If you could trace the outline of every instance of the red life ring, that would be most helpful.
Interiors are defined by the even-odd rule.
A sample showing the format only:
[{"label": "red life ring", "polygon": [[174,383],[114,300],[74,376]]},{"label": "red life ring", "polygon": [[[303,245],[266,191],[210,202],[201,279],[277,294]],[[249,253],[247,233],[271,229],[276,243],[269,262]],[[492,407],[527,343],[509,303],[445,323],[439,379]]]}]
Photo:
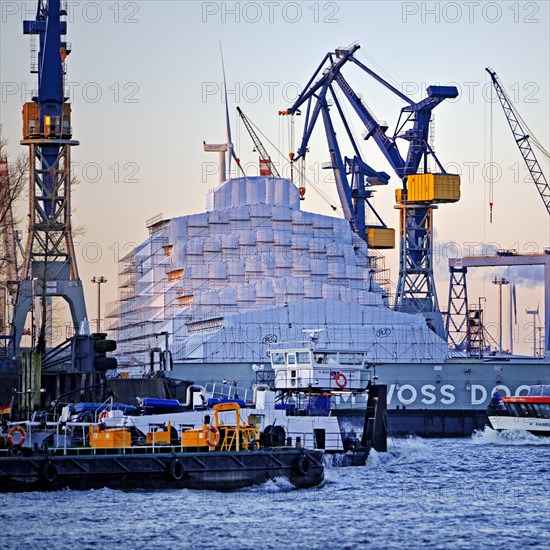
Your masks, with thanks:
[{"label": "red life ring", "polygon": [[13,436],[16,432],[20,434],[20,438],[15,444],[21,446],[24,444],[26,437],[26,433],[24,429],[21,425],[14,425],[10,430],[7,437],[7,441],[10,446],[14,445]]},{"label": "red life ring", "polygon": [[103,423],[108,416],[108,410],[105,409],[100,413],[98,417],[98,421],[99,423]]},{"label": "red life ring", "polygon": [[[209,447],[215,448],[219,444],[220,438],[220,433],[218,428],[214,425],[211,424],[206,426],[205,431],[205,436],[206,442]],[[209,434],[214,434],[214,438],[212,440]]]},{"label": "red life ring", "polygon": [[347,378],[345,374],[341,372],[338,372],[333,376],[335,383],[338,387],[342,389],[346,387],[347,383]]}]

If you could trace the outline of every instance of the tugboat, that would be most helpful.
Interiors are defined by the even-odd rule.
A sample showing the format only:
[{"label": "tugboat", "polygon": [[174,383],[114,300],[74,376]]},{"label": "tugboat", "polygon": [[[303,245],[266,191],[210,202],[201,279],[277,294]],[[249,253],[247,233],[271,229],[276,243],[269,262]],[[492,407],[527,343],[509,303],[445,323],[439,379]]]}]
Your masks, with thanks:
[{"label": "tugboat", "polygon": [[[262,483],[275,478],[287,478],[296,488],[308,488],[320,484],[324,477],[323,451],[298,448],[271,448],[260,443],[260,432],[258,427],[242,420],[239,404],[226,403],[213,406],[214,421],[206,423],[199,429],[183,430],[180,441],[173,442],[170,423],[165,429],[148,432],[145,443],[134,445],[130,429],[123,427],[108,428],[103,422],[69,422],[45,423],[33,432],[29,423],[12,423],[7,434],[3,435],[1,441],[4,447],[0,452],[0,492],[46,491],[50,490],[107,488],[120,489],[151,489],[174,488],[201,489],[228,491]],[[37,439],[33,441],[34,433],[53,430],[55,435],[53,447],[43,443],[39,448]]]},{"label": "tugboat", "polygon": [[[386,413],[386,387],[374,384],[376,377],[372,372],[367,385],[363,377],[370,371],[365,352],[342,351],[317,347],[317,331],[307,331],[310,337],[308,341],[274,344],[269,348],[273,377],[269,384],[260,384],[255,387],[253,402],[249,403],[233,398],[226,401],[238,403],[244,415],[261,430],[262,443],[272,447],[291,446],[323,450],[332,455],[344,455],[333,462],[337,465],[365,465],[371,447],[380,452],[387,452]],[[108,427],[130,427],[139,440],[152,430],[166,430],[169,423],[175,439],[181,437],[183,431],[204,424],[211,413],[210,407],[218,400],[208,396],[202,386],[188,386],[185,405],[174,399],[140,399],[138,408],[125,406],[90,404]],[[369,393],[362,435],[351,428],[345,429],[339,418],[332,414],[331,403],[334,396],[354,396]],[[93,413],[80,403],[80,410],[74,409],[74,419]]]},{"label": "tugboat", "polygon": [[488,419],[492,428],[497,431],[512,430],[524,430],[538,436],[550,436],[550,385],[536,385],[530,386],[527,396],[509,396],[501,397],[497,387],[487,408]]},{"label": "tugboat", "polygon": [[[349,458],[350,451],[356,455],[352,461],[353,465],[364,464],[371,448],[379,452],[387,452],[387,389],[385,385],[377,385],[374,365],[369,364],[366,352],[362,351],[322,348],[317,345],[319,330],[304,330],[309,336],[309,340],[300,342],[271,344],[269,354],[274,375],[273,386],[278,393],[282,408],[286,408],[289,414],[299,418],[319,414],[319,409],[324,409],[324,414],[341,427],[340,418],[332,416],[331,405],[333,396],[347,397],[368,394],[362,437],[359,439],[353,430],[346,431],[340,427],[343,450]],[[324,430],[314,429],[314,441],[315,433]],[[343,465],[349,465],[345,460]]]}]

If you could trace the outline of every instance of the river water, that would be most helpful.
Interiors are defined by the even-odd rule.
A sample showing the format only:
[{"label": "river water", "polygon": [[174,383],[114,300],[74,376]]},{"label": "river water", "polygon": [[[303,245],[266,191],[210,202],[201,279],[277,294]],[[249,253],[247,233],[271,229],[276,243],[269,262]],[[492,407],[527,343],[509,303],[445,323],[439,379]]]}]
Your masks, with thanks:
[{"label": "river water", "polygon": [[524,433],[501,435],[487,428],[468,439],[395,439],[390,441],[388,453],[371,453],[367,466],[356,468],[326,468],[324,484],[310,490],[295,490],[285,479],[233,493],[182,490],[156,491],[69,491],[0,495],[1,548],[59,549],[64,548],[217,548],[221,549],[338,548],[516,548],[520,547],[550,548],[550,438],[537,438]]}]

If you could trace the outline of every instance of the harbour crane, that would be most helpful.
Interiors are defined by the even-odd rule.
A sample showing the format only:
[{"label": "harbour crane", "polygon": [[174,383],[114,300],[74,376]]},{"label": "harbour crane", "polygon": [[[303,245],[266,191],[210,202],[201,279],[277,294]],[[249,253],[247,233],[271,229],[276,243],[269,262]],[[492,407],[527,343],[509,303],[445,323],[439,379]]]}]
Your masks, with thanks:
[{"label": "harbour crane", "polygon": [[495,90],[499,99],[517,145],[524,160],[528,170],[535,184],[549,214],[550,214],[550,187],[548,183],[531,145],[531,140],[535,143],[545,155],[548,159],[549,154],[544,149],[530,133],[525,123],[511,101],[508,95],[505,91],[496,73],[488,68],[486,70],[490,76]]},{"label": "harbour crane", "polygon": [[277,177],[280,177],[278,172],[270,157],[254,129],[251,123],[240,108],[237,105],[237,110],[253,142],[256,150],[260,156],[260,168],[265,170],[266,174],[260,174],[263,175],[273,175]]},{"label": "harbour crane", "polygon": [[[363,159],[353,135],[337,91],[341,92],[365,126],[364,140],[372,138],[402,182],[401,188],[396,191],[397,208],[400,212],[400,270],[394,306],[396,310],[424,314],[429,325],[440,335],[444,336],[442,316],[439,310],[433,274],[433,212],[438,203],[455,202],[460,199],[460,177],[447,173],[428,143],[432,110],[445,99],[458,97],[457,87],[451,86],[431,86],[427,88],[427,97],[419,102],[414,102],[355,57],[359,44],[327,53],[293,105],[279,113],[283,115],[300,114],[300,109],[305,103],[306,109],[302,142],[293,160],[298,160],[307,153],[309,140],[320,113],[323,120],[330,156],[330,163],[324,166],[333,169],[337,188],[345,218],[349,220],[353,230],[373,248],[377,248],[376,235],[388,230],[383,222],[380,227],[367,226],[365,205],[371,206],[368,199],[372,196],[372,186],[385,185],[389,182],[389,175],[371,168]],[[378,121],[368,106],[354,90],[342,74],[342,70],[347,63],[355,65],[389,90],[407,104],[402,109],[393,134],[387,134],[388,125]],[[334,105],[354,151],[353,158],[342,157],[331,115],[331,105]],[[397,147],[399,138],[409,143],[407,153],[403,156]],[[428,160],[431,156],[438,168],[438,173],[428,173]]]},{"label": "harbour crane", "polygon": [[[34,321],[35,301],[40,300],[40,326],[34,352],[21,355],[21,367],[13,370],[16,381],[12,383],[24,391],[15,391],[18,414],[24,417],[40,405],[42,399],[55,399],[63,386],[68,390],[101,392],[106,378],[105,371],[116,369],[117,359],[106,354],[116,350],[116,341],[106,339],[105,333],[89,334],[82,282],[78,274],[71,222],[71,150],[80,143],[72,139],[71,106],[65,94],[66,57],[70,54],[71,48],[64,38],[67,30],[65,2],[58,0],[37,0],[36,19],[23,21],[23,33],[31,35],[32,72],[38,75],[38,94],[23,106],[23,138],[20,143],[29,148],[29,219],[28,232],[19,279],[13,317],[11,341],[12,357],[21,354],[20,342],[29,311]],[[46,328],[48,317],[48,304],[53,297],[62,297],[68,304],[75,335],[53,349],[46,346]]]},{"label": "harbour crane", "polygon": [[43,353],[45,346],[46,299],[55,296],[63,297],[69,305],[75,333],[87,317],[82,284],[78,273],[71,227],[71,148],[80,144],[72,139],[71,116],[71,106],[64,94],[65,60],[71,50],[70,46],[63,38],[67,31],[67,23],[61,19],[68,14],[59,0],[37,0],[36,19],[23,21],[23,33],[31,35],[31,45],[35,44],[35,34],[38,38],[37,62],[31,66],[31,73],[38,74],[38,94],[23,106],[23,138],[21,144],[29,147],[29,228],[16,300],[13,323],[14,346],[18,348],[28,312],[34,305],[35,298],[42,297],[42,327],[39,338],[39,347]]}]

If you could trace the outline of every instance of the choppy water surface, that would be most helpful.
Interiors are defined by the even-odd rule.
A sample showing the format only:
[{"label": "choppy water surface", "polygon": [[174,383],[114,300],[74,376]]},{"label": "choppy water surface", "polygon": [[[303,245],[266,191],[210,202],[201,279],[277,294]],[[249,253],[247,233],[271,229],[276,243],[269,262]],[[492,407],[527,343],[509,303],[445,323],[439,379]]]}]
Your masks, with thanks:
[{"label": "choppy water surface", "polygon": [[539,439],[527,434],[500,435],[487,428],[470,439],[454,440],[397,439],[390,442],[388,454],[372,453],[366,468],[327,468],[324,485],[310,490],[297,490],[284,480],[234,493],[192,491],[126,492],[110,490],[0,495],[0,516],[3,534],[0,540],[0,548],[140,548],[288,548],[475,548],[527,546],[550,549],[550,438]]}]

